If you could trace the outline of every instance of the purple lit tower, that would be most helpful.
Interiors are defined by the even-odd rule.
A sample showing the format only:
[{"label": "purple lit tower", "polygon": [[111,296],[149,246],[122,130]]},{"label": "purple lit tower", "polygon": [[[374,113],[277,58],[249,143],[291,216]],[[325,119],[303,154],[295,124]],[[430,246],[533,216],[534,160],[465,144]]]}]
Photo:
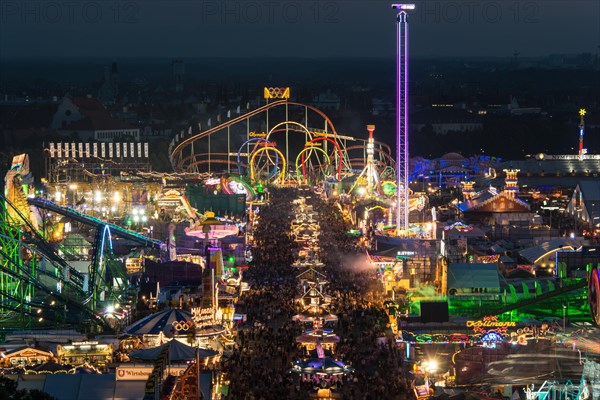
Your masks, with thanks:
[{"label": "purple lit tower", "polygon": [[398,10],[397,19],[397,81],[396,85],[397,147],[397,182],[396,233],[398,237],[408,237],[409,215],[408,188],[409,168],[408,112],[408,33],[407,10],[415,10],[415,4],[393,4],[392,8]]}]

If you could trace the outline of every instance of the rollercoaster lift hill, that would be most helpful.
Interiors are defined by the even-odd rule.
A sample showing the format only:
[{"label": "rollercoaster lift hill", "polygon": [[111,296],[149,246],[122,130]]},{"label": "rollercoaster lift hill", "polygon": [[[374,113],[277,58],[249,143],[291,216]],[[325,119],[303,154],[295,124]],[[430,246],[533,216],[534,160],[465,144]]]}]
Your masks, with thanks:
[{"label": "rollercoaster lift hill", "polygon": [[[105,301],[103,292],[115,292],[112,296],[117,303],[124,300],[121,296],[129,291],[127,278],[123,266],[114,260],[114,255],[112,251],[112,236],[117,236],[135,243],[141,246],[160,250],[164,249],[164,245],[161,241],[149,238],[136,232],[128,230],[119,226],[79,212],[67,207],[59,206],[50,200],[39,198],[28,198],[29,204],[43,210],[50,211],[91,227],[95,229],[94,250],[89,272],[90,283],[86,290],[92,294],[91,303],[92,309],[96,309],[101,301]],[[117,281],[117,289],[111,286]]]},{"label": "rollercoaster lift hill", "polygon": [[[119,236],[146,247],[162,248],[161,242],[58,205],[44,199],[27,197],[33,192],[29,186],[31,179],[28,168],[28,159],[26,154],[13,158],[13,166],[6,176],[6,195],[0,194],[0,271],[0,313],[4,326],[15,328],[28,328],[41,327],[51,320],[61,325],[81,325],[86,319],[92,325],[110,329],[108,321],[97,313],[102,302],[113,304],[126,301],[133,288],[128,281],[123,267],[114,256],[112,249],[112,235]],[[48,242],[41,231],[39,209],[50,211],[92,227],[96,229],[93,258],[87,276],[74,269],[59,255],[56,247]]]},{"label": "rollercoaster lift hill", "polygon": [[0,326],[7,329],[30,329],[47,326],[49,320],[61,325],[75,325],[87,320],[92,324],[110,329],[108,322],[97,314],[89,305],[92,293],[84,291],[84,278],[64,262],[32,226],[19,210],[8,200],[0,194],[0,314],[2,318]]},{"label": "rollercoaster lift hill", "polygon": [[[331,120],[317,107],[290,100],[290,88],[264,88],[264,96],[266,104],[242,114],[232,116],[229,111],[225,122],[217,118],[218,124],[202,131],[195,134],[183,132],[175,136],[169,147],[170,158],[174,171],[192,173],[204,172],[231,175],[236,173],[247,178],[251,187],[259,183],[280,185],[313,183],[326,178],[339,182],[364,170],[371,172],[364,178],[374,186],[371,178],[377,174],[387,176],[395,163],[389,145],[374,140],[372,134],[375,126],[369,125],[369,140],[339,134]],[[251,126],[267,126],[264,132],[251,131]]]}]

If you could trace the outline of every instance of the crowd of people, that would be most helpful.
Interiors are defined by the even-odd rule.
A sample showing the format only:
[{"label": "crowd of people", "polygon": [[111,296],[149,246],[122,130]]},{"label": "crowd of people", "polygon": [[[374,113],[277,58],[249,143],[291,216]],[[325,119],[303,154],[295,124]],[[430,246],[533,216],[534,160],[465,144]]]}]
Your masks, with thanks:
[{"label": "crowd of people", "polygon": [[[294,299],[296,291],[296,275],[299,271],[290,265],[297,248],[289,236],[289,224],[293,218],[292,202],[299,194],[293,189],[279,189],[277,196],[271,195],[271,203],[260,211],[260,219],[253,233],[258,255],[244,277],[251,286],[238,302],[236,312],[246,314],[246,321],[238,326],[233,354],[222,363],[229,383],[228,399],[268,400],[273,399],[310,399],[314,394],[314,383],[289,372],[294,362],[303,359],[307,352],[294,340],[301,332],[301,327],[290,318],[297,312]],[[382,289],[373,269],[356,267],[361,260],[360,243],[346,234],[350,226],[337,206],[313,195],[309,200],[318,212],[321,231],[319,238],[321,250],[319,255],[326,263],[324,272],[330,283],[328,290],[332,297],[331,311],[339,316],[335,331],[341,338],[333,356],[352,365],[354,372],[342,377],[334,392],[339,398],[365,400],[403,398],[406,392],[403,379],[401,353],[397,350],[387,323],[388,319],[383,306]],[[287,247],[281,248],[281,243],[287,243]]]}]

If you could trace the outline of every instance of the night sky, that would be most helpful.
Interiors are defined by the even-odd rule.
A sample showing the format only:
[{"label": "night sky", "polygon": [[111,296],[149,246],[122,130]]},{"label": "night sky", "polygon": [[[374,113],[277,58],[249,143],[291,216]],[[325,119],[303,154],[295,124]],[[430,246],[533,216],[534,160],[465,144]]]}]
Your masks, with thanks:
[{"label": "night sky", "polygon": [[[210,0],[129,0],[59,1],[0,0],[0,57],[7,59],[19,57],[230,57],[393,57],[395,49],[395,13],[391,8],[391,2],[344,0],[331,1],[325,0],[230,1]],[[451,1],[416,1],[417,9],[411,17],[411,56],[489,56],[508,57],[518,50],[521,57],[543,56],[555,53],[596,53],[600,44],[600,0],[547,0]]]}]

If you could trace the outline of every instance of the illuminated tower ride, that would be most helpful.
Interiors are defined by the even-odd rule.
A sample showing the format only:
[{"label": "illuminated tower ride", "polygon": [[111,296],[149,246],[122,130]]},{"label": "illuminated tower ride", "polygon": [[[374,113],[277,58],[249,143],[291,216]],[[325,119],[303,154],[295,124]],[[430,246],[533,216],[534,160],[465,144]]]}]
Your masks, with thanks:
[{"label": "illuminated tower ride", "polygon": [[580,158],[581,159],[586,152],[586,149],[583,148],[584,127],[584,117],[587,111],[583,108],[579,110],[580,119],[579,132],[579,152],[578,154]]},{"label": "illuminated tower ride", "polygon": [[397,63],[396,101],[397,153],[397,185],[396,232],[398,237],[408,237],[409,214],[408,191],[409,165],[408,114],[408,33],[407,10],[415,10],[415,4],[393,4],[392,8],[400,11],[397,13],[397,55],[396,59]]},{"label": "illuminated tower ride", "polygon": [[366,167],[367,181],[367,193],[372,194],[378,188],[379,184],[379,179],[377,171],[374,164],[374,144],[373,133],[375,129],[375,125],[367,125],[367,129],[369,133],[369,137],[367,145],[367,163]]},{"label": "illuminated tower ride", "polygon": [[376,195],[380,193],[380,181],[374,159],[375,147],[373,133],[375,129],[375,125],[367,125],[367,129],[369,133],[369,137],[366,149],[367,158],[365,166],[356,180],[350,191],[351,193],[357,185],[361,185],[361,182],[366,182],[366,188],[364,188],[364,194],[368,196]]}]

